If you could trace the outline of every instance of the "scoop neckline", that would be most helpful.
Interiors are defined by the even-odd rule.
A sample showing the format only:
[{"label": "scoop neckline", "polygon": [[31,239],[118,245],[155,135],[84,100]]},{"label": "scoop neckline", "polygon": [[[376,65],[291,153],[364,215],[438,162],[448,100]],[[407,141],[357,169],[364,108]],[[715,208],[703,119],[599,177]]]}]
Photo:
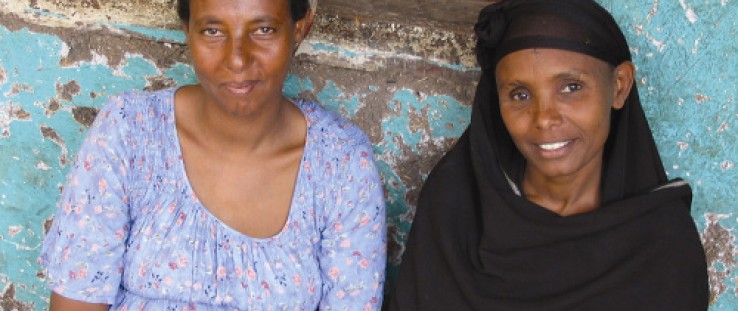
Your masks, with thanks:
[{"label": "scoop neckline", "polygon": [[177,120],[175,112],[175,97],[177,92],[186,85],[182,85],[171,89],[169,96],[170,104],[168,108],[168,113],[172,116],[169,129],[170,134],[173,138],[174,149],[177,151],[177,164],[180,177],[184,179],[183,184],[187,193],[186,198],[192,202],[192,207],[201,210],[209,219],[236,236],[253,242],[266,243],[278,240],[282,237],[287,234],[287,228],[294,220],[295,216],[298,212],[296,208],[296,201],[304,173],[303,169],[307,156],[308,148],[312,146],[308,138],[311,130],[312,126],[304,101],[287,99],[301,111],[306,122],[306,126],[305,143],[303,147],[303,151],[300,161],[293,191],[290,201],[288,214],[280,230],[275,234],[269,237],[255,237],[240,231],[223,222],[223,220],[213,214],[199,199],[190,182],[184,162],[182,148],[176,122]]}]

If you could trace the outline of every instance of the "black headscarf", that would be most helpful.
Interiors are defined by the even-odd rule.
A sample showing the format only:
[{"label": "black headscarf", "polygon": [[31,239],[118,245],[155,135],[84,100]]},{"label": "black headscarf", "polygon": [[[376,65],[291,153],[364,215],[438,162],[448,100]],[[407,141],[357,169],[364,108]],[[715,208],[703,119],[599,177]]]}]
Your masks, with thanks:
[{"label": "black headscarf", "polygon": [[456,144],[434,168],[423,187],[394,293],[390,298],[389,310],[705,310],[709,301],[705,255],[694,223],[690,215],[691,189],[683,180],[668,181],[634,84],[622,110],[612,110],[611,130],[605,145],[600,206],[591,212],[563,217],[529,201],[518,191],[526,161],[516,148],[501,118],[494,72],[497,62],[507,54],[526,48],[554,48],[586,54],[615,66],[632,59],[625,37],[610,14],[593,0],[509,0],[483,8],[475,28],[478,39],[477,54],[482,73],[475,97],[470,126]]}]

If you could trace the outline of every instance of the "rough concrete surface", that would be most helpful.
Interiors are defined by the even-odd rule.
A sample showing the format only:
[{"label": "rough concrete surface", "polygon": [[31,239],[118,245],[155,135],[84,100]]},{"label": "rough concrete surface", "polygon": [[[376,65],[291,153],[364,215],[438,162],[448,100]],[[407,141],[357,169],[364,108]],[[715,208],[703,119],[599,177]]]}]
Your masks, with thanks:
[{"label": "rough concrete surface", "polygon": [[[0,310],[44,310],[49,300],[43,272],[36,262],[40,243],[48,229],[66,173],[87,130],[107,96],[131,89],[155,90],[195,81],[187,59],[186,46],[174,12],[175,0],[0,0]],[[367,132],[373,144],[388,203],[390,288],[411,224],[418,192],[431,168],[453,144],[469,123],[470,105],[479,74],[473,55],[474,38],[471,30],[479,10],[490,1],[474,0],[320,0],[313,32],[299,50],[294,67],[285,86],[285,94],[316,99],[330,109],[347,116]],[[735,229],[738,225],[735,187],[738,183],[735,164],[738,160],[738,111],[735,100],[738,90],[737,24],[731,16],[738,16],[738,3],[734,0],[679,1],[601,0],[619,22],[632,46],[643,103],[670,177],[683,177],[695,188],[693,211],[708,256],[713,311],[738,309]]]}]

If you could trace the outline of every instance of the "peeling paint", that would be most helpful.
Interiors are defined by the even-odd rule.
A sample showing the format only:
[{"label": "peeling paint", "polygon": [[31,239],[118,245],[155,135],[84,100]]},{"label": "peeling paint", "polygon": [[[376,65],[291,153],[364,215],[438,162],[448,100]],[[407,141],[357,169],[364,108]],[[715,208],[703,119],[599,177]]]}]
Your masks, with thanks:
[{"label": "peeling paint", "polygon": [[[195,81],[187,60],[187,53],[171,0],[0,1],[0,203],[0,281],[2,310],[43,310],[48,303],[48,292],[43,283],[44,273],[35,261],[42,238],[49,230],[56,199],[60,194],[69,165],[86,131],[109,95],[132,89],[155,90]],[[388,203],[388,283],[391,287],[414,215],[418,193],[431,168],[453,144],[469,123],[470,107],[479,73],[475,63],[471,30],[477,12],[488,0],[462,0],[447,9],[440,0],[411,1],[323,0],[312,34],[299,49],[284,91],[287,96],[314,99],[349,118],[366,131],[373,144]],[[735,187],[738,183],[735,166],[738,161],[738,108],[734,100],[738,94],[738,62],[736,41],[738,8],[727,0],[687,1],[602,0],[626,32],[638,71],[642,101],[669,176],[686,178],[694,188],[693,212],[705,247],[710,268],[712,310],[738,310],[738,297],[735,229],[738,225]],[[376,17],[364,12],[381,11]]]},{"label": "peeling paint", "polygon": [[74,107],[72,111],[75,121],[87,128],[89,128],[93,122],[99,110],[97,108],[89,107]]},{"label": "peeling paint", "polygon": [[34,310],[34,305],[31,303],[24,303],[20,301],[16,300],[16,292],[15,285],[11,284],[7,286],[0,298],[0,310],[23,311],[30,311]]}]

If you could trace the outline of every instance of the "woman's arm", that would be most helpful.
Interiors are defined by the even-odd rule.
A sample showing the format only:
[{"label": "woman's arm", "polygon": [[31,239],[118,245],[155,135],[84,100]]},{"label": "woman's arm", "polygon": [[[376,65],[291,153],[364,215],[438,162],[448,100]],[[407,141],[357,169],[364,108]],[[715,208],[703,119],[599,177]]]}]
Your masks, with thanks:
[{"label": "woman's arm", "polygon": [[321,250],[319,258],[323,282],[323,295],[320,305],[320,310],[380,310],[382,302],[386,260],[386,250],[385,205],[382,187],[369,144],[365,143],[356,147],[342,158],[336,167],[339,177],[334,180],[332,185],[333,193],[325,208],[324,223],[325,227],[322,231]]},{"label": "woman's arm", "polygon": [[98,311],[109,310],[110,306],[107,304],[96,304],[79,301],[67,298],[56,293],[52,292],[50,302],[50,307],[49,311]]},{"label": "woman's arm", "polygon": [[[40,257],[41,264],[45,267],[47,281],[52,291],[74,301],[85,301],[91,303],[112,304],[120,287],[123,268],[122,263],[126,240],[130,229],[130,219],[128,203],[128,177],[131,172],[128,166],[128,145],[124,142],[128,131],[122,99],[113,99],[101,110],[80,149],[74,164],[70,171],[53,220],[53,224],[45,238]],[[56,298],[51,301],[60,301],[63,305],[65,300]]]}]

